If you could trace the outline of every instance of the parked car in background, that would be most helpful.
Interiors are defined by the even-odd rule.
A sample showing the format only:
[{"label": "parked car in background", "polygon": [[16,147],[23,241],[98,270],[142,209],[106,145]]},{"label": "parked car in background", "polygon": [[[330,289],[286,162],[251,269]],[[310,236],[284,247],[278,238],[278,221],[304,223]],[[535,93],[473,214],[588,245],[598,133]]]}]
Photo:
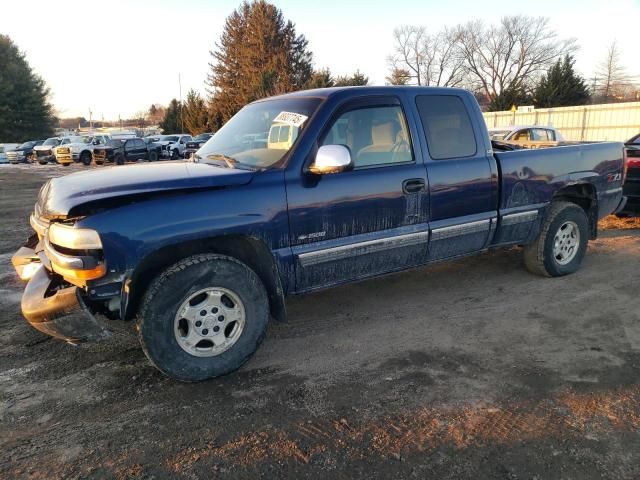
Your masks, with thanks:
[{"label": "parked car in background", "polygon": [[54,148],[54,153],[57,163],[67,166],[74,162],[80,162],[87,166],[91,164],[93,150],[96,146],[105,144],[111,137],[109,135],[101,134],[99,135],[86,135],[69,137],[69,142]]},{"label": "parked car in background", "polygon": [[155,143],[160,146],[160,154],[161,158],[167,158],[176,159],[183,158],[186,147],[186,143],[192,140],[191,135],[183,134],[173,134],[169,135],[164,135]]},{"label": "parked car in background", "polygon": [[8,157],[7,153],[13,151],[17,148],[21,145],[17,143],[6,143],[4,144],[0,144],[0,163],[9,163]]},{"label": "parked car in background", "polygon": [[625,182],[623,188],[623,192],[627,199],[627,203],[624,210],[618,216],[640,215],[640,133],[625,142],[625,152],[627,171]]},{"label": "parked car in background", "polygon": [[505,143],[509,143],[522,146],[526,148],[538,148],[556,146],[561,142],[565,141],[559,131],[552,127],[531,125],[532,126],[518,126],[499,128],[492,128],[488,129],[491,140],[495,140]]},{"label": "parked car in background", "polygon": [[[47,139],[40,145],[33,147],[33,157],[39,164],[44,165],[51,161],[55,161],[54,148],[62,143],[63,139],[56,137],[52,137]],[[68,137],[64,138],[68,141]]]},{"label": "parked car in background", "polygon": [[161,135],[155,135],[151,136],[143,137],[143,141],[147,144],[149,159],[150,161],[154,161],[158,160],[161,156],[161,146],[157,143],[161,137]]},{"label": "parked car in background", "polygon": [[114,163],[118,165],[122,165],[127,161],[149,160],[149,150],[147,144],[140,138],[127,138],[125,139],[111,139],[103,145],[96,146],[93,150],[93,160],[97,165],[101,165],[105,163]]},{"label": "parked car in background", "polygon": [[186,142],[185,149],[183,154],[184,158],[190,158],[192,154],[193,154],[213,136],[213,133],[203,133],[198,135],[191,140]]},{"label": "parked car in background", "polygon": [[[30,222],[36,232],[11,260],[20,278],[29,280],[22,298],[22,313],[35,329],[68,341],[103,338],[115,319],[136,321],[138,338],[151,363],[166,374],[184,381],[197,381],[229,373],[244,364],[262,342],[269,319],[286,319],[285,295],[297,295],[497,248],[523,245],[524,264],[531,272],[551,278],[579,271],[589,240],[597,238],[598,220],[623,206],[623,143],[616,142],[591,143],[535,150],[495,151],[474,94],[460,89],[417,87],[365,87],[314,90],[264,99],[244,107],[195,154],[194,162],[131,166],[124,173],[116,169],[88,171],[49,180],[40,191]],[[270,131],[274,140],[257,148],[245,138],[265,138]],[[429,305],[440,310],[447,305]]]},{"label": "parked car in background", "polygon": [[7,157],[10,163],[15,164],[22,163],[26,163],[32,160],[33,150],[34,147],[42,144],[45,141],[43,140],[26,141],[20,145],[14,150],[7,153]]}]

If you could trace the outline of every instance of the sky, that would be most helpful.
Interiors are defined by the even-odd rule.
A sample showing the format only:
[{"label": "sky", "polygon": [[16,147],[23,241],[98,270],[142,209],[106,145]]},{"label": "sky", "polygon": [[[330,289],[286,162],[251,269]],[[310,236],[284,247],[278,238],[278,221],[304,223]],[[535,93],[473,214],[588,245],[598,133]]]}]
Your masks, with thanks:
[{"label": "sky", "polygon": [[[95,120],[112,120],[130,117],[154,103],[166,104],[179,94],[178,75],[181,80],[183,98],[191,87],[204,94],[210,54],[223,29],[225,19],[239,4],[240,0],[58,0],[0,0],[0,33],[10,36],[23,52],[33,69],[45,79],[52,92],[52,101],[59,117],[89,116],[90,109]],[[431,32],[471,20],[480,19],[488,23],[497,22],[501,16],[520,14],[549,17],[551,25],[562,38],[575,38],[580,48],[576,55],[576,68],[587,78],[592,76],[612,41],[616,40],[628,73],[640,76],[640,45],[637,20],[640,16],[640,0],[537,0],[533,2],[501,2],[489,0],[330,0],[316,1],[272,0],[308,39],[316,68],[329,67],[334,74],[350,74],[357,69],[369,76],[370,84],[384,84],[388,69],[386,59],[393,49],[393,29],[400,25],[423,25]]]}]

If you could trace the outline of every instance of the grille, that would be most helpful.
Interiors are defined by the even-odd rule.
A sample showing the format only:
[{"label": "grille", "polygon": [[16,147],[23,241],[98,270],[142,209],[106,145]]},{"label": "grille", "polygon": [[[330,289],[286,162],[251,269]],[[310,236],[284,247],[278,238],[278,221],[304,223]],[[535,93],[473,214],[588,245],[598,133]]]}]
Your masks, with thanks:
[{"label": "grille", "polygon": [[36,153],[38,157],[41,157],[50,156],[52,153],[51,149],[47,149],[49,150],[37,150]]},{"label": "grille", "polygon": [[69,154],[70,152],[70,148],[66,147],[60,147],[57,149],[57,153],[62,154]]}]

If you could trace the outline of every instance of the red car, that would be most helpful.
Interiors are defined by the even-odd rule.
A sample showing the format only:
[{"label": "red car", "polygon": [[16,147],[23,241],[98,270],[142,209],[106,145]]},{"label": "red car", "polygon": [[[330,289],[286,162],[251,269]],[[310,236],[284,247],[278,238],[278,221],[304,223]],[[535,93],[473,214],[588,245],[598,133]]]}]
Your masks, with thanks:
[{"label": "red car", "polygon": [[627,174],[623,189],[623,193],[627,198],[627,203],[624,209],[618,216],[640,215],[640,133],[625,143],[625,153],[627,169]]}]

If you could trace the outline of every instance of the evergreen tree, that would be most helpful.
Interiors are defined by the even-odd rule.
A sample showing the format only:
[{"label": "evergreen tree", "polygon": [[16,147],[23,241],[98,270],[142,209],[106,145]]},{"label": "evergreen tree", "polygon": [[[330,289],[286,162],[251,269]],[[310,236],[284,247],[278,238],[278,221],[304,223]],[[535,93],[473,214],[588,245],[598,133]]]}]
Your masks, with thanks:
[{"label": "evergreen tree", "polygon": [[513,86],[503,90],[489,102],[488,111],[501,111],[510,110],[514,106],[527,105],[531,104],[532,100],[531,96],[523,86]]},{"label": "evergreen tree", "polygon": [[323,69],[321,70],[314,71],[311,77],[306,86],[306,88],[310,89],[319,88],[326,88],[333,87],[335,82],[328,67]]},{"label": "evergreen tree", "polygon": [[350,76],[341,76],[336,78],[335,82],[335,86],[339,87],[348,86],[366,86],[369,82],[369,78],[358,70],[354,74]]},{"label": "evergreen tree", "polygon": [[0,142],[21,142],[27,140],[45,138],[52,135],[56,120],[53,113],[53,108],[48,99],[49,91],[43,79],[34,73],[25,58],[9,37],[0,34]]},{"label": "evergreen tree", "polygon": [[393,85],[408,85],[411,79],[411,74],[407,69],[399,68],[393,68],[390,73],[386,80],[388,84]]},{"label": "evergreen tree", "polygon": [[209,119],[219,118],[221,122],[225,122],[247,103],[266,96],[288,92],[304,88],[312,75],[312,54],[308,49],[308,42],[304,36],[296,34],[295,25],[290,21],[285,21],[281,10],[264,0],[255,0],[250,2],[245,1],[227,18],[222,35],[213,52],[207,83],[211,91]]},{"label": "evergreen tree", "polygon": [[208,114],[204,99],[203,99],[199,93],[192,89],[188,92],[183,111],[185,128],[190,134],[195,136],[208,130]]},{"label": "evergreen tree", "polygon": [[165,111],[164,119],[159,123],[159,127],[160,127],[164,134],[178,133],[182,133],[182,124],[180,116],[181,112],[181,106],[179,102],[174,97]]},{"label": "evergreen tree", "polygon": [[564,59],[560,59],[543,75],[535,89],[534,96],[534,100],[535,106],[543,108],[567,106],[583,105],[589,102],[590,97],[588,88],[583,78],[576,73],[574,69],[574,65],[575,61],[572,56],[566,55]]}]

